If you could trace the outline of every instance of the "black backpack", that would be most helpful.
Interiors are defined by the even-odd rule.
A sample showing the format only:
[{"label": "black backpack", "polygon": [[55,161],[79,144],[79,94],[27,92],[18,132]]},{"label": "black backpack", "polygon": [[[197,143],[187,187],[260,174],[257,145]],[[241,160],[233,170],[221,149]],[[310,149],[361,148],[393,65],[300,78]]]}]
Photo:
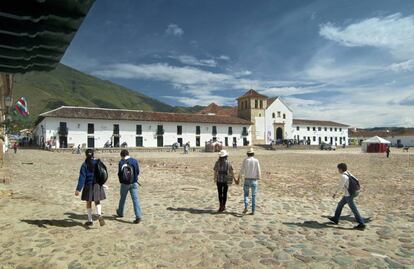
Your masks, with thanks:
[{"label": "black backpack", "polygon": [[127,159],[122,167],[121,174],[121,183],[126,184],[132,184],[134,180],[134,170],[132,166],[131,165]]},{"label": "black backpack", "polygon": [[348,191],[350,195],[355,195],[360,189],[360,184],[357,178],[356,178],[349,173],[345,174],[348,176],[349,180],[349,184]]},{"label": "black backpack", "polygon": [[95,175],[95,182],[101,186],[105,184],[108,178],[108,174],[107,169],[104,163],[99,159],[96,161],[94,173]]}]

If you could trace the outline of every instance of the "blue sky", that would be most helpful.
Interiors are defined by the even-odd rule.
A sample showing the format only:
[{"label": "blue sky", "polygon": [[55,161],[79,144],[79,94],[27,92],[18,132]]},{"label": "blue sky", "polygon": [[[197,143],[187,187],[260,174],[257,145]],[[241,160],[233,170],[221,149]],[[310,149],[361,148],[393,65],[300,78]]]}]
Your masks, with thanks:
[{"label": "blue sky", "polygon": [[386,126],[414,126],[414,6],[412,0],[262,0],[258,1],[236,0],[118,0],[98,0],[93,6],[62,60],[63,63],[98,77],[118,83],[173,105],[206,105],[213,102],[223,105],[235,105],[235,99],[251,87],[268,96],[282,96],[293,109],[295,118],[333,120],[361,127]]}]

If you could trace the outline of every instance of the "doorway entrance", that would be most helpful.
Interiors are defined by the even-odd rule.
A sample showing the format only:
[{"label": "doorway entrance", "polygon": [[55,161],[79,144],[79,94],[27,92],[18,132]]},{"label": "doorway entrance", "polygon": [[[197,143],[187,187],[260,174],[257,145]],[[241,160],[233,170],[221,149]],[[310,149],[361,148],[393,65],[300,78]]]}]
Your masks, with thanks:
[{"label": "doorway entrance", "polygon": [[163,137],[164,136],[157,136],[157,147],[163,147],[164,146]]},{"label": "doorway entrance", "polygon": [[276,130],[276,141],[280,141],[283,140],[283,129],[280,127],[279,126]]},{"label": "doorway entrance", "polygon": [[87,142],[87,147],[90,148],[94,148],[95,146],[95,142],[94,137],[88,137]]}]

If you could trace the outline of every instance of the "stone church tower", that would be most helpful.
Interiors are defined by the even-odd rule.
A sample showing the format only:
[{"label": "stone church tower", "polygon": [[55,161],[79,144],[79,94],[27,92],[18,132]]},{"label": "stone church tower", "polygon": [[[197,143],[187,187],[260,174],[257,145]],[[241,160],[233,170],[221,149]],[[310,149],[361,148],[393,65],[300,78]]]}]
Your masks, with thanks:
[{"label": "stone church tower", "polygon": [[237,98],[238,104],[238,117],[251,121],[253,123],[251,130],[252,144],[265,144],[265,137],[256,137],[256,118],[265,118],[265,112],[267,107],[267,103],[268,97],[264,95],[260,94],[256,91],[252,89],[248,90],[242,97]]}]

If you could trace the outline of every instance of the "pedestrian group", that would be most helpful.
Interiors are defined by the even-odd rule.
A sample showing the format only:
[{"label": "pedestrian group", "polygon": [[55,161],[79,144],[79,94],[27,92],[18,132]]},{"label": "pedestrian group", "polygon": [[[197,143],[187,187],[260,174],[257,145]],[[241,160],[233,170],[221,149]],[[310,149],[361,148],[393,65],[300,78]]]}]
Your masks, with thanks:
[{"label": "pedestrian group", "polygon": [[[214,181],[217,187],[219,206],[218,212],[222,212],[226,210],[226,205],[229,187],[233,182],[238,185],[243,179],[244,205],[243,214],[247,214],[249,209],[249,203],[251,200],[251,215],[256,214],[256,201],[258,190],[258,186],[262,176],[259,162],[254,156],[256,155],[252,147],[247,152],[247,156],[242,163],[237,179],[232,165],[228,158],[230,156],[226,150],[219,151],[219,157],[214,166]],[[92,212],[92,202],[94,202],[99,223],[102,226],[106,224],[102,215],[101,201],[106,199],[105,191],[107,174],[105,179],[102,179],[102,168],[104,166],[100,160],[95,159],[93,150],[89,149],[85,152],[86,158],[80,169],[80,174],[75,193],[78,197],[81,192],[81,199],[86,202],[87,213],[88,219],[85,225],[89,226],[93,225]],[[129,156],[128,150],[124,149],[120,153],[121,159],[118,166],[118,177],[120,185],[120,198],[118,207],[116,211],[116,216],[120,218],[124,217],[124,207],[127,195],[130,193],[132,199],[135,216],[134,224],[140,223],[142,219],[142,215],[139,198],[139,182],[140,168],[138,160]],[[333,223],[338,225],[343,207],[347,204],[353,213],[358,224],[354,229],[363,230],[366,228],[364,220],[361,216],[355,204],[354,199],[358,196],[360,188],[358,179],[349,172],[346,163],[339,163],[337,167],[340,177],[337,187],[333,195],[334,200],[339,192],[344,193],[337,206],[334,216],[328,219]]]}]

